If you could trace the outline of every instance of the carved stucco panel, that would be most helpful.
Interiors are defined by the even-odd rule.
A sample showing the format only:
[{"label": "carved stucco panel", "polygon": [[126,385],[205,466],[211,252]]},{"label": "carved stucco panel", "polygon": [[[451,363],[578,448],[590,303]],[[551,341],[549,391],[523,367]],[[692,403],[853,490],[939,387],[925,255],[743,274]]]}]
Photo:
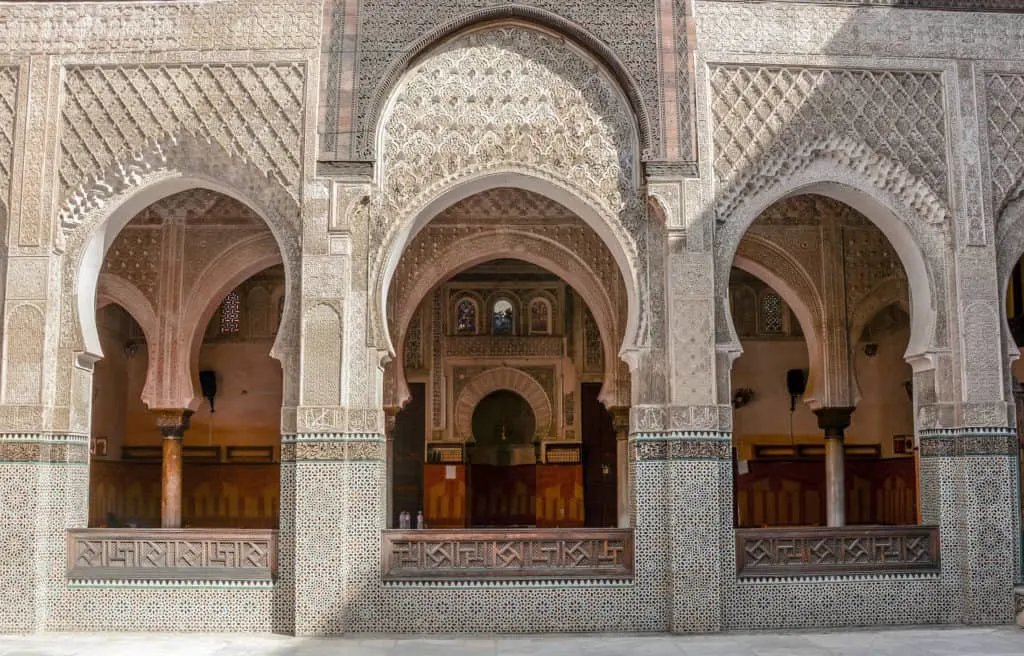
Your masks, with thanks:
[{"label": "carved stucco panel", "polygon": [[13,67],[0,67],[0,224],[6,228],[10,207],[10,199],[13,162],[18,88],[18,69]]},{"label": "carved stucco panel", "polygon": [[42,308],[32,303],[19,303],[11,308],[7,317],[5,332],[7,358],[4,374],[4,403],[12,405],[39,403],[42,399],[43,371],[46,325]]},{"label": "carved stucco panel", "polygon": [[60,192],[68,210],[89,202],[89,188],[114,165],[127,180],[139,176],[142,153],[186,135],[216,143],[236,159],[242,159],[286,188],[297,200],[304,124],[303,104],[306,72],[304,63],[290,62],[275,64],[142,65],[130,66],[71,66],[64,71],[61,135]]},{"label": "carved stucco panel", "polygon": [[426,188],[457,176],[468,168],[486,168],[488,164],[515,164],[569,180],[579,188],[593,190],[606,209],[617,214],[634,187],[637,146],[635,129],[628,105],[602,68],[561,39],[532,29],[511,26],[468,33],[439,48],[411,73],[398,92],[383,128],[384,193],[391,206],[403,209]]},{"label": "carved stucco panel", "polygon": [[[714,152],[713,171],[719,190],[718,214],[725,218],[737,208],[745,195],[761,190],[814,159],[824,156],[864,171],[877,185],[904,199],[929,222],[945,222],[948,218],[948,163],[942,78],[938,72],[874,71],[853,69],[817,69],[762,66],[724,65],[711,67],[710,76]],[[881,114],[891,118],[883,123],[876,120]]]},{"label": "carved stucco panel", "polygon": [[319,4],[302,0],[269,0],[254,4],[246,0],[213,3],[175,2],[92,4],[62,3],[8,3],[0,6],[0,43],[14,52],[96,53],[108,56],[113,52],[160,52],[207,49],[214,42],[225,50],[316,47],[319,38],[321,13]]},{"label": "carved stucco panel", "polygon": [[984,78],[987,115],[987,130],[989,161],[991,180],[991,198],[997,221],[1001,218],[1007,206],[1021,198],[1024,192],[1024,117],[1020,110],[1024,97],[1024,73],[989,73]]},{"label": "carved stucco panel", "polygon": [[302,357],[303,361],[302,392],[301,396],[303,405],[318,406],[336,406],[341,404],[341,386],[342,346],[344,342],[343,324],[339,308],[328,302],[314,304],[307,312],[303,320],[303,342]]}]

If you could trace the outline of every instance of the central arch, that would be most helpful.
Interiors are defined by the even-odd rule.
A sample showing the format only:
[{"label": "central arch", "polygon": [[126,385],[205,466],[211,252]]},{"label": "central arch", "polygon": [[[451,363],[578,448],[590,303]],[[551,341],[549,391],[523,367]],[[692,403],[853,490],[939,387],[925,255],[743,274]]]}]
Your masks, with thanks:
[{"label": "central arch", "polygon": [[536,26],[515,22],[475,26],[441,43],[418,59],[395,87],[377,126],[376,192],[369,211],[374,243],[369,257],[374,299],[370,306],[379,346],[393,357],[395,338],[385,320],[387,296],[400,258],[420,230],[444,210],[470,196],[495,187],[510,187],[541,194],[569,209],[596,231],[613,255],[626,284],[628,307],[624,349],[639,343],[644,307],[641,234],[646,217],[646,203],[639,203],[639,140],[636,116],[625,93],[605,64],[564,36]]}]

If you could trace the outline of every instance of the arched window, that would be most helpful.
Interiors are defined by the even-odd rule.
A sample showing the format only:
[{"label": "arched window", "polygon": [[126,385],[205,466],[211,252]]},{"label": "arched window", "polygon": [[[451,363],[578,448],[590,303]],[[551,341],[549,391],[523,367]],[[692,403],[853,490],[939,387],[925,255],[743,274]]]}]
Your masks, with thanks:
[{"label": "arched window", "polygon": [[782,334],[784,330],[783,309],[783,305],[781,297],[772,292],[766,292],[761,297],[761,319],[760,324],[762,333],[774,335]]},{"label": "arched window", "polygon": [[492,328],[492,332],[497,335],[503,334],[508,335],[514,334],[514,311],[511,302],[505,299],[500,299],[494,303],[493,309]]},{"label": "arched window", "polygon": [[240,298],[237,291],[231,291],[226,297],[222,303],[221,309],[220,334],[236,334],[240,332]]},{"label": "arched window", "polygon": [[529,334],[551,334],[551,305],[546,299],[540,298],[535,298],[530,302],[529,311]]},{"label": "arched window", "polygon": [[464,298],[459,300],[456,306],[455,318],[456,334],[477,334],[477,306],[476,302],[468,298]]}]

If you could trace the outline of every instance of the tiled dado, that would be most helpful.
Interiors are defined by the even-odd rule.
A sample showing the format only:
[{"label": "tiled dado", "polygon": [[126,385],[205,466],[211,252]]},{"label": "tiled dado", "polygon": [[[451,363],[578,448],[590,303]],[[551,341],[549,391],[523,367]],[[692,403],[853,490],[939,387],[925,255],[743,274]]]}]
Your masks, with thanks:
[{"label": "tiled dado", "polygon": [[281,458],[283,462],[384,462],[386,458],[386,447],[383,435],[368,433],[353,434],[349,433],[337,433],[335,434],[310,434],[288,435],[282,437]]},{"label": "tiled dado", "polygon": [[72,435],[28,434],[0,434],[0,463],[55,463],[86,464],[89,460],[89,437]]},{"label": "tiled dado", "polygon": [[632,459],[638,461],[705,460],[719,460],[731,458],[731,433],[708,431],[680,431],[671,433],[639,434],[630,437]]},{"label": "tiled dado", "polygon": [[963,428],[955,429],[923,430],[919,432],[921,457],[1003,456],[1017,457],[1019,446],[1018,436],[1014,429],[1006,427],[994,427],[990,428]]}]

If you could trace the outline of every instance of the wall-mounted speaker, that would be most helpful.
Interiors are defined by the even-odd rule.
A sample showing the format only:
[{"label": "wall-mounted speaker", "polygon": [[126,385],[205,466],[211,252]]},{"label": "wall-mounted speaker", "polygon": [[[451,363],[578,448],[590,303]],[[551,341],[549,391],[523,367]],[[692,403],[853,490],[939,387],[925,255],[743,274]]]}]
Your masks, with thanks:
[{"label": "wall-mounted speaker", "polygon": [[216,372],[212,370],[204,370],[199,372],[199,378],[203,396],[209,401],[211,414],[215,412],[215,407],[214,403],[217,391]]},{"label": "wall-mounted speaker", "polygon": [[804,394],[806,390],[806,375],[804,370],[800,369],[791,369],[787,371],[786,378],[787,389],[791,399],[791,413],[795,412],[796,400]]}]

